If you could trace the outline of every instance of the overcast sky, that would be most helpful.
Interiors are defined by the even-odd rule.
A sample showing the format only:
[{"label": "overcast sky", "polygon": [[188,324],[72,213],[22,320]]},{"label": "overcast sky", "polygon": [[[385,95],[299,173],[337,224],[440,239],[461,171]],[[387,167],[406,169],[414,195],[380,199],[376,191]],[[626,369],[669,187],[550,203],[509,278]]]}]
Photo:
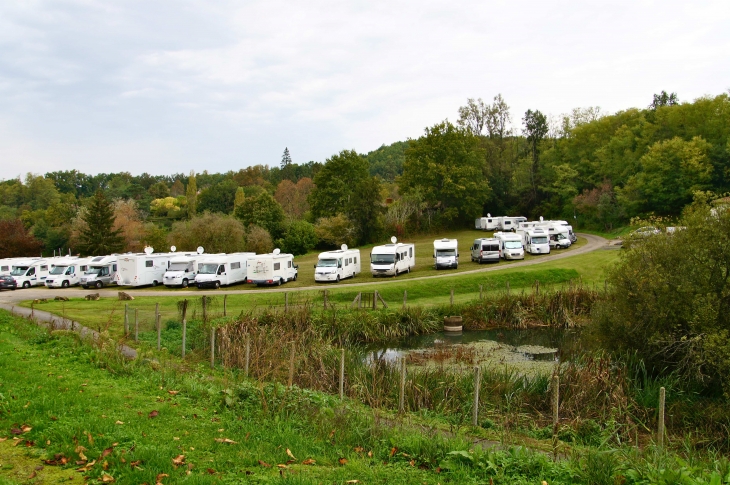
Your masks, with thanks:
[{"label": "overcast sky", "polygon": [[420,136],[424,129],[447,118],[456,122],[458,109],[470,97],[488,101],[501,92],[518,127],[527,108],[556,116],[577,107],[600,106],[606,113],[650,104],[654,92],[676,92],[682,102],[730,89],[730,1],[551,2],[314,1],[299,2],[190,0],[48,1],[0,1],[0,179],[50,171],[76,169],[85,173],[120,172],[163,174],[204,170],[222,172],[257,164],[278,165],[287,146],[294,162],[321,161],[345,148],[365,153],[385,144]]}]

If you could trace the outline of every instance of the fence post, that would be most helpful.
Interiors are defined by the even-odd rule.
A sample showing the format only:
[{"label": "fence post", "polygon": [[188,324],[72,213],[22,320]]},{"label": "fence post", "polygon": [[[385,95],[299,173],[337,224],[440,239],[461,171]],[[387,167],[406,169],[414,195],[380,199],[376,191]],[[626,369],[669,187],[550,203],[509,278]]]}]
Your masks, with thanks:
[{"label": "fence post", "polygon": [[377,304],[377,297],[378,293],[377,290],[375,290],[373,296],[372,310],[376,310]]},{"label": "fence post", "polygon": [[159,318],[159,303],[156,303],[155,306],[155,322],[157,322]]},{"label": "fence post", "polygon": [[129,304],[125,303],[124,314],[124,332],[125,338],[129,333],[129,326],[128,309],[128,305]]},{"label": "fence post", "polygon": [[223,305],[223,316],[226,317],[227,315],[227,294],[224,294]]},{"label": "fence post", "polygon": [[450,293],[450,305],[453,306],[454,296],[454,290],[455,289],[451,288]]},{"label": "fence post", "polygon": [[214,369],[215,361],[215,327],[211,328],[210,347],[211,352],[210,355],[210,367]]},{"label": "fence post", "polygon": [[403,303],[403,310],[406,310],[407,304],[407,290],[404,290]]},{"label": "fence post", "polygon": [[404,356],[401,359],[400,379],[399,398],[399,412],[400,414],[404,413],[405,405],[405,391],[406,369],[406,361]]},{"label": "fence post", "polygon": [[480,393],[481,370],[479,366],[474,366],[474,400],[473,407],[472,426],[478,426],[479,395]]},{"label": "fence post", "polygon": [[339,396],[341,400],[344,398],[344,382],[345,360],[345,351],[344,347],[341,351],[340,367],[339,380]]},{"label": "fence post", "polygon": [[204,323],[207,323],[207,308],[206,297],[204,296],[202,296],[202,305],[203,317]]},{"label": "fence post", "polygon": [[481,283],[479,286],[479,298],[480,300],[483,299],[483,286]]},{"label": "fence post", "polygon": [[539,280],[536,280],[535,283],[536,292],[536,296],[539,296],[539,291],[540,285]]},{"label": "fence post", "polygon": [[134,339],[136,343],[138,340],[139,321],[138,318],[138,309],[135,308],[135,328]]},{"label": "fence post", "polygon": [[245,335],[245,368],[244,366],[245,377],[249,377],[249,373],[250,351],[250,336],[247,331]]},{"label": "fence post", "polygon": [[188,302],[186,298],[183,302],[182,315],[182,350],[181,355],[184,360],[186,353],[186,314]]},{"label": "fence post", "polygon": [[664,387],[661,387],[659,394],[659,410],[658,431],[657,442],[659,447],[663,447],[665,430],[665,398],[666,392]]},{"label": "fence post", "polygon": [[293,384],[294,373],[295,351],[295,342],[291,341],[290,357],[289,370],[288,387],[292,388]]},{"label": "fence post", "polygon": [[358,310],[362,308],[362,292],[359,292],[357,298],[357,306]]},{"label": "fence post", "polygon": [[557,456],[558,433],[559,419],[559,376],[555,373],[552,378],[552,405],[553,423],[552,438],[553,450],[554,456]]},{"label": "fence post", "polygon": [[157,314],[156,320],[157,336],[157,351],[161,350],[161,321],[160,323],[161,318],[160,314]]}]

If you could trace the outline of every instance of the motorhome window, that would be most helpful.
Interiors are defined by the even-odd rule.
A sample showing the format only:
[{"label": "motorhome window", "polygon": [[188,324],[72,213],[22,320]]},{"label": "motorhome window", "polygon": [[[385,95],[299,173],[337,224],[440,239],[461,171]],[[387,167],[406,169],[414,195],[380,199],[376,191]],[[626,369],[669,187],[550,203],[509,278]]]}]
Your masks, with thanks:
[{"label": "motorhome window", "polygon": [[336,267],[338,262],[334,259],[320,259],[317,264],[318,267]]},{"label": "motorhome window", "polygon": [[66,271],[65,275],[71,275],[75,273],[75,268],[72,266],[70,266]]},{"label": "motorhome window", "polygon": [[55,266],[50,270],[49,274],[52,275],[60,275],[64,273],[64,270],[67,268],[64,266]]},{"label": "motorhome window", "polygon": [[278,263],[274,263],[274,271],[276,271],[280,270],[280,263],[276,262]]},{"label": "motorhome window", "polygon": [[357,264],[357,257],[354,257],[354,263]]},{"label": "motorhome window", "polygon": [[36,273],[35,268],[32,268],[28,271],[27,276],[34,276]]},{"label": "motorhome window", "polygon": [[522,248],[522,244],[520,242],[516,241],[506,241],[504,244],[505,249],[518,249]]},{"label": "motorhome window", "polygon": [[112,265],[112,269],[115,273],[117,270],[117,265],[115,264]]},{"label": "motorhome window", "polygon": [[287,267],[290,268],[292,267],[292,262],[290,261],[287,262]]},{"label": "motorhome window", "polygon": [[241,263],[239,262],[235,262],[231,263],[231,269],[240,269]]},{"label": "motorhome window", "polygon": [[42,265],[44,266],[40,266],[40,271],[46,272],[47,270],[48,272],[48,266]]},{"label": "motorhome window", "polygon": [[80,266],[80,272],[83,272],[87,271],[88,267],[89,266]]},{"label": "motorhome window", "polygon": [[109,268],[107,267],[103,267],[101,271],[100,275],[105,276],[109,274]]},{"label": "motorhome window", "polygon": [[201,264],[199,267],[199,274],[215,274],[217,270],[218,266],[217,264],[213,263],[209,263],[207,264]]},{"label": "motorhome window", "polygon": [[391,264],[395,262],[395,254],[371,254],[371,264]]},{"label": "motorhome window", "polygon": [[90,267],[86,273],[88,275],[97,275],[100,273],[101,269],[101,267]]},{"label": "motorhome window", "polygon": [[348,266],[349,264],[349,258],[346,258],[345,261],[345,266]]},{"label": "motorhome window", "polygon": [[482,251],[493,251],[491,252],[499,251],[499,246],[498,244],[490,243],[488,244],[483,244],[482,247]]},{"label": "motorhome window", "polygon": [[146,261],[145,262],[145,266],[148,267],[153,267],[153,262],[152,260],[148,260]]},{"label": "motorhome window", "polygon": [[7,266],[1,266],[0,269],[2,271],[9,271],[9,267]]},{"label": "motorhome window", "polygon": [[11,276],[23,276],[28,268],[27,266],[23,267],[14,267],[11,273]]},{"label": "motorhome window", "polygon": [[413,255],[413,248],[411,248],[409,250],[410,256],[412,259]]},{"label": "motorhome window", "polygon": [[439,257],[444,257],[455,256],[456,252],[455,249],[441,249],[436,251],[436,256]]},{"label": "motorhome window", "polygon": [[535,236],[533,237],[532,238],[532,244],[546,244],[548,243],[548,239],[547,236]]}]

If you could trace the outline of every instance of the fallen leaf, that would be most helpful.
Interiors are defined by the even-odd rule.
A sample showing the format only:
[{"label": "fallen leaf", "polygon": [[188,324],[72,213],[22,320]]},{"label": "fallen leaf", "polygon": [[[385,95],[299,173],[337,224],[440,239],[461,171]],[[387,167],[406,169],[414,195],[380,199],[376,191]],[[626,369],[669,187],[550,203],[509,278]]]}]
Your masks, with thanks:
[{"label": "fallen leaf", "polygon": [[92,433],[87,432],[86,433],[88,440],[89,444],[93,445],[94,444],[94,440],[91,434]]},{"label": "fallen leaf", "polygon": [[296,463],[297,461],[298,460],[294,460],[290,459],[285,462],[286,465],[290,465]]},{"label": "fallen leaf", "polygon": [[237,442],[227,438],[216,438],[215,441],[220,443],[233,444],[237,444]]},{"label": "fallen leaf", "polygon": [[102,455],[101,457],[103,458],[111,454],[114,450],[114,448],[112,447],[108,447],[110,448],[106,448],[102,453]]},{"label": "fallen leaf", "polygon": [[411,460],[409,463],[412,468],[415,464],[415,460]]},{"label": "fallen leaf", "polygon": [[35,471],[34,470],[28,478],[31,479],[35,478],[37,476],[37,472]]},{"label": "fallen leaf", "polygon": [[328,438],[330,439],[334,436],[335,432],[334,428],[329,434]]},{"label": "fallen leaf", "polygon": [[212,475],[213,475],[217,472],[213,469],[208,467],[207,472],[208,473]]},{"label": "fallen leaf", "polygon": [[179,455],[171,460],[176,467],[183,464],[184,464],[185,458],[185,456],[183,455]]},{"label": "fallen leaf", "polygon": [[354,451],[358,453],[361,453],[365,450],[362,447],[358,446],[354,448]]},{"label": "fallen leaf", "polygon": [[286,450],[286,454],[291,458],[295,460],[296,460],[295,456],[292,454],[291,450],[287,448]]},{"label": "fallen leaf", "polygon": [[271,467],[271,465],[261,460],[258,460],[259,465],[263,466],[264,467]]},{"label": "fallen leaf", "polygon": [[158,416],[159,412],[156,410],[154,410],[150,412],[148,416],[150,418],[154,418]]},{"label": "fallen leaf", "polygon": [[161,484],[161,480],[164,478],[169,477],[169,475],[164,473],[161,473],[157,475],[156,480],[156,484]]},{"label": "fallen leaf", "polygon": [[178,437],[173,437],[173,440],[180,440],[180,438]]},{"label": "fallen leaf", "polygon": [[102,469],[104,470],[108,470],[109,466],[109,465],[108,461],[104,460],[104,462],[102,464]]},{"label": "fallen leaf", "polygon": [[344,483],[349,484],[356,484],[361,482],[358,480],[348,480]]},{"label": "fallen leaf", "polygon": [[79,452],[79,459],[85,462],[89,460],[88,459],[84,454],[83,452]]},{"label": "fallen leaf", "polygon": [[3,442],[7,440],[9,438],[5,437],[0,437],[0,442]]},{"label": "fallen leaf", "polygon": [[43,470],[44,467],[41,465],[39,465],[35,467],[36,472],[37,471],[39,471]]},{"label": "fallen leaf", "polygon": [[14,435],[19,435],[23,433],[21,429],[19,428],[12,428],[10,432]]},{"label": "fallen leaf", "polygon": [[219,431],[217,432],[221,433],[225,430],[222,428],[217,430]]},{"label": "fallen leaf", "polygon": [[349,461],[346,458],[342,457],[338,459],[338,462],[341,464],[339,465],[344,465]]},{"label": "fallen leaf", "polygon": [[176,395],[181,391],[172,390],[168,390],[168,393],[171,395]]},{"label": "fallen leaf", "polygon": [[393,457],[397,451],[398,450],[397,447],[393,447],[390,452],[390,457]]},{"label": "fallen leaf", "polygon": [[288,467],[287,465],[283,464],[277,464],[277,467],[281,469],[287,469]]},{"label": "fallen leaf", "polygon": [[108,474],[103,474],[101,478],[102,483],[112,483],[115,481],[114,477]]},{"label": "fallen leaf", "polygon": [[118,420],[114,423],[118,425],[122,425],[125,423],[123,422]]},{"label": "fallen leaf", "polygon": [[28,432],[33,429],[31,427],[27,425],[23,425],[22,427],[21,425],[21,430],[23,434]]},{"label": "fallen leaf", "polygon": [[373,453],[371,449],[370,451],[368,451],[367,455],[370,459],[371,458],[373,457]]},{"label": "fallen leaf", "polygon": [[135,467],[141,464],[141,460],[135,460],[137,461],[133,461],[130,463],[130,467]]},{"label": "fallen leaf", "polygon": [[312,465],[316,463],[317,462],[313,459],[309,458],[302,461],[303,466],[304,465]]}]

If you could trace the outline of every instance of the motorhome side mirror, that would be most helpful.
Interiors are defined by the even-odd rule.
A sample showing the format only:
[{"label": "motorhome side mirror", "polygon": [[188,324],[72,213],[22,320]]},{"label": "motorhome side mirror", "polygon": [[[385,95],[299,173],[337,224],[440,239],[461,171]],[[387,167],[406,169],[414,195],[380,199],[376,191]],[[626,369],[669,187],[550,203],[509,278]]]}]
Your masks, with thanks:
[{"label": "motorhome side mirror", "polygon": [[315,263],[314,266],[315,270],[317,266]]}]

